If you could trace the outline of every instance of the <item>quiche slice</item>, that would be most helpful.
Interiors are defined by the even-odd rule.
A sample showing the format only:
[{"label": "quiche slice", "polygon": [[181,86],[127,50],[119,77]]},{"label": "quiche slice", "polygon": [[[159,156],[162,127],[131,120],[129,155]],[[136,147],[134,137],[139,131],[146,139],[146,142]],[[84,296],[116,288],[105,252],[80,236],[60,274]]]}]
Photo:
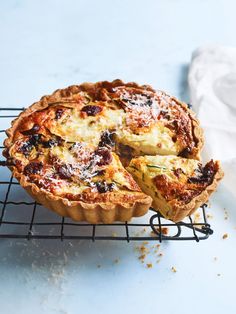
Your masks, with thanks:
[{"label": "quiche slice", "polygon": [[153,200],[153,208],[160,212],[165,218],[177,222],[192,214],[199,206],[208,201],[209,196],[216,188],[219,181],[223,176],[223,172],[220,167],[219,161],[209,161],[204,167],[198,160],[189,159],[173,156],[140,156],[140,157],[132,159],[127,169],[132,174],[136,181],[145,193],[151,196]]}]

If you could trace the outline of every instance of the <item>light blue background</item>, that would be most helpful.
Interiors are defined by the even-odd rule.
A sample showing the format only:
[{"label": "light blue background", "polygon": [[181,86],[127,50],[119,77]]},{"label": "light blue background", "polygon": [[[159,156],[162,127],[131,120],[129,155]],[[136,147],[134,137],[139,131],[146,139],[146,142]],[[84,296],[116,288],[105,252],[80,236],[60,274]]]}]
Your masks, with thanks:
[{"label": "light blue background", "polygon": [[[200,45],[212,43],[236,45],[236,1],[202,0],[196,1],[180,0],[156,1],[152,0],[140,1],[84,1],[26,1],[0,0],[0,71],[1,107],[12,106],[20,107],[28,105],[56,89],[86,81],[111,80],[116,78],[150,84],[159,89],[163,89],[187,101],[188,97],[186,78],[192,51]],[[236,264],[235,246],[236,234],[236,216],[230,195],[225,194],[223,184],[214,196],[209,212],[215,216],[210,222],[216,233],[208,240],[198,243],[171,242],[162,244],[161,251],[164,255],[160,263],[156,265],[153,253],[147,259],[153,262],[154,268],[148,269],[140,263],[134,244],[112,242],[100,243],[81,242],[37,241],[19,241],[0,240],[0,314],[57,313],[61,314],[88,313],[168,313],[197,313],[202,312],[236,314],[235,298]],[[17,199],[29,198],[20,190],[10,197]],[[229,211],[229,220],[224,220],[224,206]],[[229,232],[229,239],[221,240],[224,232]],[[177,267],[177,273],[171,273],[171,266]],[[27,215],[27,209],[22,208],[22,215]],[[46,210],[41,216],[52,215]],[[120,259],[119,264],[113,264],[116,258]],[[1,172],[1,180],[8,174]],[[1,191],[1,198],[5,191]]]}]

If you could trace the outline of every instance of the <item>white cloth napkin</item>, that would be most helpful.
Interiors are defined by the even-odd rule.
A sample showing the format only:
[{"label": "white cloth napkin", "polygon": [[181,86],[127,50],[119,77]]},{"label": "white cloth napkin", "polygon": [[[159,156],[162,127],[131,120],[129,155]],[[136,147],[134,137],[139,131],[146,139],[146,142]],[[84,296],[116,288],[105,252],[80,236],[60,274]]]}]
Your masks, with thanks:
[{"label": "white cloth napkin", "polygon": [[225,174],[224,182],[235,195],[236,191],[236,48],[231,47],[213,46],[206,46],[198,49],[193,53],[188,78],[190,90],[190,98],[194,110],[197,114],[205,133],[205,147],[203,153],[204,160],[212,158],[221,160]]}]

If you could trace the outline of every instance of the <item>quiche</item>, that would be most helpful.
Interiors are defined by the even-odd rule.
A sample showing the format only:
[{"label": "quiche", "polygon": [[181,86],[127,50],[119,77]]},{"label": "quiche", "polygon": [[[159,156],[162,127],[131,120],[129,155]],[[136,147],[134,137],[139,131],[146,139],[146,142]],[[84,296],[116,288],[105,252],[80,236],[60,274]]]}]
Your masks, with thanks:
[{"label": "quiche", "polygon": [[[125,83],[120,80],[110,82],[86,83],[58,90],[51,95],[43,97],[20,114],[12,123],[11,128],[6,131],[8,137],[4,143],[5,149],[3,153],[7,160],[7,164],[12,171],[14,177],[18,179],[20,183],[39,203],[63,216],[67,216],[78,221],[87,221],[91,223],[110,223],[114,221],[126,221],[135,216],[144,215],[152,204],[154,197],[152,189],[145,188],[132,167],[138,161],[137,157],[150,158],[159,158],[163,156],[163,164],[171,158],[177,161],[180,155],[187,162],[197,165],[203,145],[203,139],[202,130],[193,112],[183,103],[161,91],[157,91],[147,85],[139,85],[135,83]],[[165,212],[158,202],[154,202],[158,211]],[[189,198],[190,202],[196,196],[192,193]],[[151,180],[151,176],[144,173],[145,177]],[[131,162],[130,167],[125,168]]]},{"label": "quiche", "polygon": [[215,189],[223,174],[218,161],[211,160],[204,166],[198,160],[182,158],[177,156],[141,156],[131,160],[129,167],[127,169],[134,177],[143,191],[152,197],[153,201],[152,206],[156,209],[158,209],[165,218],[170,219],[175,222],[179,222],[187,216],[191,215],[197,208],[208,200],[209,196]]}]

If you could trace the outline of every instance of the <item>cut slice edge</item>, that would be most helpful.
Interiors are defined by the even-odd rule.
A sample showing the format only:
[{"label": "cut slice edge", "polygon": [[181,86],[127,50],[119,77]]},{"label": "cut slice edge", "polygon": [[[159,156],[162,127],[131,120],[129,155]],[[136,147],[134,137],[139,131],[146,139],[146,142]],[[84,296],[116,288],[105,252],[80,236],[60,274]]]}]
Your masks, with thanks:
[{"label": "cut slice edge", "polygon": [[[204,186],[199,186],[199,190],[197,185],[187,183],[196,170],[198,166],[202,167],[200,161],[173,156],[140,156],[142,157],[133,158],[130,163],[127,169],[133,176],[136,181],[139,185],[143,192],[152,197],[153,201],[152,206],[155,210],[161,213],[164,218],[177,222],[181,221],[186,217],[191,215],[203,204],[207,202],[210,196],[216,189],[220,180],[221,180],[224,174],[219,161],[211,161],[207,163],[205,167],[211,163],[215,170],[211,180]],[[159,189],[155,183],[155,177],[159,175],[158,179],[159,181],[163,179],[163,182],[157,182],[166,185],[165,188],[172,183],[178,187],[178,183],[182,181],[181,186],[183,194],[189,191],[194,193],[185,201],[181,200],[178,195],[175,197],[171,197],[171,189],[165,193]],[[169,169],[170,165],[173,165],[173,168],[177,168],[182,162],[184,166],[183,169],[187,174],[186,179],[186,186],[184,186],[183,178],[179,178],[175,179],[171,172],[173,169]],[[153,164],[155,160],[155,165]]]}]

